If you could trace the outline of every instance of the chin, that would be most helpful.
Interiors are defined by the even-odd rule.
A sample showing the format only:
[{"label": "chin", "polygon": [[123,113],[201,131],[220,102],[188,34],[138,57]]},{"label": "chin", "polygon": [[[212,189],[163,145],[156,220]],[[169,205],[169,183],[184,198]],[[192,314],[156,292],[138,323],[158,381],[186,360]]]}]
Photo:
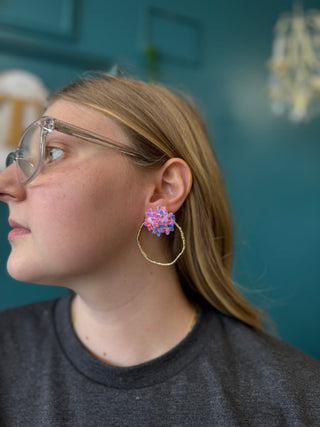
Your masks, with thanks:
[{"label": "chin", "polygon": [[30,262],[20,262],[13,258],[14,257],[9,256],[7,263],[7,270],[9,275],[14,279],[18,281],[44,285],[56,285],[47,280],[47,275],[40,271],[34,266],[32,266]]}]

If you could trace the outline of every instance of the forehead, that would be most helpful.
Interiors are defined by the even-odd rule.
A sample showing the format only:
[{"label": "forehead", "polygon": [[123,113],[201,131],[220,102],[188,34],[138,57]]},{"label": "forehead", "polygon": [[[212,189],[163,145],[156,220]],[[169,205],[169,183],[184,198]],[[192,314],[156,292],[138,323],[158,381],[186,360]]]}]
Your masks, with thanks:
[{"label": "forehead", "polygon": [[57,100],[50,105],[44,113],[45,116],[49,116],[87,130],[87,131],[92,132],[119,142],[130,142],[128,136],[119,123],[114,119],[100,112],[88,107],[64,100]]}]

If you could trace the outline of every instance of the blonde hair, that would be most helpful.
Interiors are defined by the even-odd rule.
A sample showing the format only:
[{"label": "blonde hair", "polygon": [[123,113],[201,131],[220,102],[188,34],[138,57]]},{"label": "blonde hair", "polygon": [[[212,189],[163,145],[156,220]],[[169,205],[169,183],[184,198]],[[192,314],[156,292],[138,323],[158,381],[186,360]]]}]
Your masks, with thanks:
[{"label": "blonde hair", "polygon": [[[78,103],[102,112],[114,118],[124,126],[136,148],[148,161],[134,160],[144,167],[158,167],[170,158],[177,157],[184,159],[191,169],[193,180],[192,188],[181,209],[176,214],[177,220],[184,231],[186,240],[186,250],[175,266],[182,283],[201,296],[217,309],[225,314],[239,319],[251,326],[262,330],[260,311],[251,305],[239,292],[234,285],[232,278],[232,260],[233,244],[231,219],[223,183],[218,165],[212,151],[202,119],[193,104],[182,95],[177,95],[160,85],[148,83],[127,78],[103,74],[77,80],[59,91],[50,98],[51,103],[58,99],[63,99]],[[173,236],[173,251],[179,251],[179,236]]]}]

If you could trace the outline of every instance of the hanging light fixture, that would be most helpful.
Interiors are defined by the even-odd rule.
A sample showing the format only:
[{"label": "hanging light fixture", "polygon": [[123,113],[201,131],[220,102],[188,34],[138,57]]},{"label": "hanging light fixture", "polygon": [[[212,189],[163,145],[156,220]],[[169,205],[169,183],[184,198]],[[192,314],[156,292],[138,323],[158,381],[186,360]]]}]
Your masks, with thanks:
[{"label": "hanging light fixture", "polygon": [[293,11],[285,13],[279,17],[274,30],[275,34],[273,44],[272,57],[269,63],[270,70],[269,93],[272,111],[278,115],[287,114],[291,120],[296,122],[309,120],[317,114],[320,114],[320,12],[316,10],[309,10],[304,12],[303,7],[301,2],[295,2],[293,6]]}]

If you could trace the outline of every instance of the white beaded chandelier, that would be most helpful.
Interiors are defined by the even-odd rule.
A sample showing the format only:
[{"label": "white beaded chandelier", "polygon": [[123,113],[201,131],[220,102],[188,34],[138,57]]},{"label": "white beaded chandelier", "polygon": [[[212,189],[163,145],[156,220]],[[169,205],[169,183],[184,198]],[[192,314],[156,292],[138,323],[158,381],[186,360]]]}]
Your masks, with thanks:
[{"label": "white beaded chandelier", "polygon": [[316,10],[312,10],[304,11],[301,2],[294,2],[293,11],[285,13],[279,17],[274,30],[275,34],[273,44],[272,57],[269,63],[270,70],[269,93],[272,111],[278,115],[286,114],[293,121],[297,122],[310,120],[311,118],[320,113],[320,12]]}]

